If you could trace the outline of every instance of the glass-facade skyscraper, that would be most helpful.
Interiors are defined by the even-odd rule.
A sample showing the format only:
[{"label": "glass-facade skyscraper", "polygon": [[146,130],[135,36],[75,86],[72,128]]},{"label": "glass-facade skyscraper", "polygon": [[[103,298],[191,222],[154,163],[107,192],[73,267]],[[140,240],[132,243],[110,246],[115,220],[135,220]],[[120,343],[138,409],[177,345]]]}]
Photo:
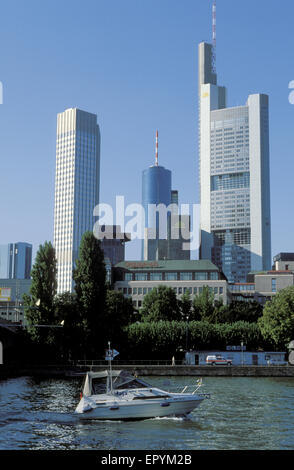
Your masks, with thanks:
[{"label": "glass-facade skyscraper", "polygon": [[93,210],[99,202],[100,156],[100,133],[96,115],[74,108],[70,108],[57,115],[56,171],[55,184],[54,227],[54,244],[57,260],[57,292],[61,293],[67,291],[71,292],[73,288],[72,274],[78,254],[79,247],[82,236],[86,231],[92,231],[94,224]]},{"label": "glass-facade skyscraper", "polygon": [[149,260],[162,259],[163,253],[166,249],[166,240],[161,237],[167,236],[167,223],[164,228],[159,226],[159,216],[158,212],[153,220],[148,209],[151,205],[157,205],[162,204],[167,208],[171,203],[171,185],[172,180],[171,171],[166,169],[163,167],[155,164],[143,171],[142,180],[142,203],[145,213],[145,234],[142,246],[142,259]]},{"label": "glass-facade skyscraper", "polygon": [[236,107],[227,107],[225,88],[217,85],[217,76],[213,68],[212,60],[213,56],[211,44],[201,43],[199,47],[199,169],[201,213],[200,218],[200,259],[209,259],[222,270],[230,282],[246,282],[247,274],[251,271],[271,269],[271,236],[270,203],[269,149],[269,135],[268,96],[263,94],[250,95],[245,105]]},{"label": "glass-facade skyscraper", "polygon": [[24,242],[19,242],[15,243],[11,243],[4,245],[0,245],[0,278],[5,279],[30,279],[31,270],[32,264],[32,245],[28,243]]},{"label": "glass-facade skyscraper", "polygon": [[[142,243],[142,260],[179,260],[190,259],[190,250],[183,249],[183,243],[187,244],[190,241],[182,238],[182,231],[186,228],[186,233],[190,228],[190,215],[179,215],[178,202],[178,191],[172,189],[172,172],[156,164],[143,171],[142,182],[142,203],[145,213],[144,239]],[[152,214],[149,210],[151,205],[157,206],[156,214]]]}]

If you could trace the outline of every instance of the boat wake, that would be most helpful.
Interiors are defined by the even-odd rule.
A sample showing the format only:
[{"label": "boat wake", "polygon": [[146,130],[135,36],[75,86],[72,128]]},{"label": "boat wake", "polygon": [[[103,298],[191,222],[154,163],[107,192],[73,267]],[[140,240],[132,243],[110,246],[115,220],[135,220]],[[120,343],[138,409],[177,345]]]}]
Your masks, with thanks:
[{"label": "boat wake", "polygon": [[157,417],[151,418],[151,420],[160,420],[179,421],[191,421],[191,416],[185,415],[181,415],[183,416],[175,416]]},{"label": "boat wake", "polygon": [[30,423],[44,423],[64,425],[72,425],[78,421],[76,416],[72,413],[45,412],[32,411],[32,412],[9,413],[4,416],[0,416],[0,426],[10,425],[17,422]]}]

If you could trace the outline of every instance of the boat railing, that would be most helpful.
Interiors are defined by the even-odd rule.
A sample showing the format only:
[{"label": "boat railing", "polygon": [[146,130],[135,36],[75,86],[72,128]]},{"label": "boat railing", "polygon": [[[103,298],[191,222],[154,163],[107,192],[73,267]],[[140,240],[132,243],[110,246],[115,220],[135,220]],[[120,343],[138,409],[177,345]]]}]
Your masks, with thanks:
[{"label": "boat railing", "polygon": [[187,385],[183,388],[182,386],[176,387],[168,387],[168,391],[172,393],[178,393],[182,394],[186,393],[204,395],[209,395],[207,394],[199,394],[198,391],[202,387],[203,383],[202,384],[202,379],[198,379],[197,383],[195,384],[189,384]]}]

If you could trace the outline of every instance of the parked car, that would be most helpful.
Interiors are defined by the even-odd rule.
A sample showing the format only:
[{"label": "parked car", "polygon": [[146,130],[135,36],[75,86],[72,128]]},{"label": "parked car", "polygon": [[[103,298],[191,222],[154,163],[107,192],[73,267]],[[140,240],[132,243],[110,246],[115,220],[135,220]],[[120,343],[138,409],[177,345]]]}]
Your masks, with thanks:
[{"label": "parked car", "polygon": [[231,359],[227,359],[219,355],[210,355],[206,357],[206,364],[217,365],[226,365],[230,366],[232,365],[232,361]]}]

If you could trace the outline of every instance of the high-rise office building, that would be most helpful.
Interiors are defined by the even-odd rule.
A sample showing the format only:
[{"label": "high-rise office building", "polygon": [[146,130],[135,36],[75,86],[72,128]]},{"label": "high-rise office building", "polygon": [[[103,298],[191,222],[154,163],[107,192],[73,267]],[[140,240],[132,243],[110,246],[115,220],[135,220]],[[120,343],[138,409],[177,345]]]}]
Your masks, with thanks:
[{"label": "high-rise office building", "polygon": [[0,278],[7,279],[8,279],[9,273],[9,247],[6,243],[6,245],[0,245]]},{"label": "high-rise office building", "polygon": [[30,276],[32,264],[32,245],[28,243],[22,242],[15,243],[10,243],[6,245],[0,245],[0,278],[5,279],[30,279]]},{"label": "high-rise office building", "polygon": [[270,181],[269,170],[269,135],[268,96],[263,94],[250,95],[245,105],[236,107],[227,107],[225,88],[217,85],[217,77],[213,64],[213,45],[204,42],[199,44],[199,169],[200,191],[200,258],[210,260],[222,269],[230,282],[246,282],[247,273],[256,270],[269,270],[271,265]]},{"label": "high-rise office building", "polygon": [[100,155],[100,133],[96,115],[74,108],[70,108],[59,114],[57,118],[56,174],[55,181],[54,233],[54,244],[57,260],[57,292],[61,293],[67,291],[71,292],[73,288],[72,274],[78,254],[79,247],[82,236],[86,231],[92,231],[94,224],[93,210],[99,201]]},{"label": "high-rise office building", "polygon": [[[155,164],[143,171],[142,184],[142,204],[145,214],[144,239],[142,245],[142,260],[169,260],[176,259],[181,260],[186,259],[190,259],[190,250],[183,250],[183,243],[187,243],[188,240],[184,240],[182,236],[182,228],[185,225],[190,228],[190,216],[179,215],[178,204],[178,191],[172,189],[172,172],[158,165],[158,142],[156,138],[156,155]],[[149,208],[156,205],[156,214]]]},{"label": "high-rise office building", "polygon": [[110,284],[112,281],[112,268],[117,264],[125,260],[125,243],[131,241],[131,234],[121,233],[121,227],[116,225],[101,225],[100,224],[98,234],[96,229],[96,235],[100,239],[101,243],[101,248],[104,253],[104,259],[106,270],[106,279]]},{"label": "high-rise office building", "polygon": [[167,227],[167,218],[165,223],[162,217],[163,224],[159,224],[160,219],[158,211],[152,218],[150,210],[151,205],[158,206],[162,204],[163,214],[165,210],[171,203],[171,171],[155,164],[147,169],[143,171],[142,184],[142,205],[145,211],[145,228],[143,245],[142,249],[143,259],[147,260],[164,259],[166,251]]}]

